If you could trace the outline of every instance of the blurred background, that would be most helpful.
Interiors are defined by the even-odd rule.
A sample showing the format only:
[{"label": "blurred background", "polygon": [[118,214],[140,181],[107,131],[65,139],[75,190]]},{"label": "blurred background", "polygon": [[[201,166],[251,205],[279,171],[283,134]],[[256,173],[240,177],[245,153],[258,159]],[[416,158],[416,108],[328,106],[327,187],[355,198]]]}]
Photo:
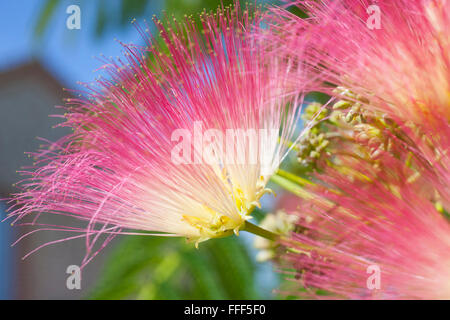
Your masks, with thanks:
[{"label": "blurred background", "polygon": [[[0,198],[4,198],[17,191],[12,184],[21,179],[17,171],[32,162],[24,153],[36,150],[41,142],[37,137],[54,141],[66,133],[63,129],[52,129],[58,121],[48,115],[60,113],[54,106],[63,105],[63,98],[72,94],[62,88],[76,90],[80,88],[76,81],[91,82],[102,63],[96,58],[101,54],[114,57],[121,55],[121,46],[114,38],[126,43],[141,43],[140,35],[129,22],[135,17],[139,22],[155,14],[161,17],[161,10],[179,17],[205,9],[215,9],[220,2],[216,0],[69,0],[19,0],[0,2],[0,147]],[[69,290],[66,285],[68,266],[80,264],[86,248],[83,238],[45,247],[22,261],[23,256],[43,243],[68,236],[57,232],[45,231],[35,233],[11,247],[12,243],[28,230],[24,227],[10,227],[11,221],[0,223],[0,299],[250,299],[272,299],[277,297],[273,292],[279,281],[270,263],[258,263],[255,259],[257,253],[252,245],[253,237],[244,233],[239,237],[232,237],[206,242],[198,250],[181,239],[119,236],[84,269],[80,289]],[[68,29],[67,21],[75,11],[66,12],[72,4],[80,7],[80,29]],[[0,201],[0,220],[5,219],[8,203]],[[225,6],[233,1],[223,0]],[[256,212],[257,219],[263,212]],[[52,222],[54,218],[48,217],[47,221]]]}]

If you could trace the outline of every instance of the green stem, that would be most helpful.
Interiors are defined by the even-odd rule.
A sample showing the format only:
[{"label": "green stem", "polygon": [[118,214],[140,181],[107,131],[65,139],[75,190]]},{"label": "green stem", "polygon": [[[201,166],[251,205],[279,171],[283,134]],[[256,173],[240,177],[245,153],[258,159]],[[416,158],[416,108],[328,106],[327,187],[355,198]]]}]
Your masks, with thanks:
[{"label": "green stem", "polygon": [[278,169],[276,173],[276,175],[280,176],[289,180],[301,186],[310,185],[315,185],[314,183],[308,180],[291,173],[283,170],[282,169]]},{"label": "green stem", "polygon": [[300,185],[280,175],[276,174],[271,177],[271,181],[286,190],[302,198],[307,199],[311,198],[313,196]]},{"label": "green stem", "polygon": [[272,241],[275,241],[278,237],[278,235],[274,233],[260,227],[247,221],[246,221],[243,228],[240,230],[249,232]]}]

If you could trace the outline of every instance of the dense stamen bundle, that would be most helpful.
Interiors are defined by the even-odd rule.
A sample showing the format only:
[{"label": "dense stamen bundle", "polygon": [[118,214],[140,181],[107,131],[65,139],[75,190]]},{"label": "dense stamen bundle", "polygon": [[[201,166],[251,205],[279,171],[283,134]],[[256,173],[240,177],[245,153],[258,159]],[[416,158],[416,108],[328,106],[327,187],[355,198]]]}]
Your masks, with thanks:
[{"label": "dense stamen bundle", "polygon": [[[108,61],[104,68],[109,76],[100,79],[89,88],[86,98],[70,100],[63,126],[73,128],[73,134],[37,153],[37,166],[22,184],[24,191],[14,197],[19,202],[10,216],[17,221],[33,213],[50,213],[68,215],[88,222],[87,230],[61,226],[61,230],[81,232],[80,237],[87,235],[88,257],[99,234],[115,234],[130,230],[141,230],[185,237],[196,242],[239,232],[254,206],[258,206],[260,197],[270,191],[264,187],[288,150],[284,141],[296,139],[296,126],[301,106],[301,97],[292,83],[291,73],[295,72],[287,60],[266,56],[259,41],[252,35],[261,19],[257,9],[253,13],[236,8],[219,9],[215,14],[201,15],[202,33],[196,29],[196,25],[188,16],[182,24],[175,21],[166,24],[155,19],[155,24],[160,33],[160,39],[147,34],[149,27],[138,28],[146,42],[146,46],[124,45],[126,60]],[[221,134],[228,132],[261,132],[253,143],[248,142],[249,137],[235,137],[231,156],[222,152],[222,144],[210,137],[205,137],[207,130]],[[196,138],[197,123],[202,127],[203,141]],[[176,133],[194,135],[192,142]]]}]

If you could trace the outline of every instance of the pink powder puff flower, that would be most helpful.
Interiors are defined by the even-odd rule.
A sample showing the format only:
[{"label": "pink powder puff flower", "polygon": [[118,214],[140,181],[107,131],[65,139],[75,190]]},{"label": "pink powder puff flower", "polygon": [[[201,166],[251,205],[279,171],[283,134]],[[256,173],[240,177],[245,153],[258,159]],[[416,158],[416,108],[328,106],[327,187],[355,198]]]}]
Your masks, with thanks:
[{"label": "pink powder puff flower", "polygon": [[[306,287],[303,296],[321,298],[315,289],[322,289],[332,297],[345,298],[418,299],[449,299],[450,257],[450,225],[447,218],[450,205],[449,181],[450,113],[450,2],[446,0],[382,0],[374,2],[365,0],[319,1],[288,1],[298,6],[309,15],[305,20],[295,16],[280,8],[272,9],[273,32],[269,34],[269,41],[290,57],[297,57],[298,62],[323,82],[314,89],[328,94],[337,100],[331,118],[336,111],[345,110],[350,114],[347,131],[353,128],[354,132],[342,132],[338,135],[358,140],[357,148],[348,148],[344,145],[323,162],[329,164],[321,174],[313,174],[322,183],[308,188],[312,195],[305,201],[299,201],[299,209],[292,212],[302,218],[295,232],[284,243],[290,252],[280,257],[289,262],[294,281]],[[379,268],[381,275],[381,288],[373,288],[369,282],[371,266]],[[377,123],[364,123],[366,110],[377,119]],[[370,24],[379,12],[379,29]],[[286,293],[303,295],[300,291],[287,290]],[[357,150],[362,146],[368,148],[363,155]],[[296,48],[305,48],[300,55],[296,54]]]},{"label": "pink powder puff flower", "polygon": [[363,107],[385,113],[400,125],[413,126],[422,132],[425,143],[419,142],[418,145],[431,146],[421,150],[423,156],[438,170],[441,177],[448,182],[450,178],[448,167],[449,160],[450,128],[450,0],[343,0],[335,1],[327,0],[315,1],[303,0],[301,1],[286,1],[286,6],[296,5],[309,16],[305,19],[300,18],[281,8],[274,8],[271,15],[273,32],[269,34],[267,41],[287,55],[298,59],[315,77],[319,77],[322,81],[315,89],[340,99],[341,95],[334,90],[337,86],[352,92],[356,102],[359,96],[370,100],[370,104],[361,103]]},{"label": "pink powder puff flower", "polygon": [[[450,37],[450,0],[390,0],[370,1],[366,0],[314,1],[304,1],[286,1],[290,6],[295,4],[310,16],[306,19],[301,19],[281,9],[275,9],[272,16],[274,28],[282,30],[281,37],[274,34],[272,40],[278,42],[287,53],[297,56],[320,72],[322,80],[347,88],[356,94],[373,97],[372,104],[377,110],[419,123],[433,122],[440,118],[449,121],[450,117]],[[296,51],[308,41],[309,51],[303,56],[304,50]],[[374,18],[379,20],[379,25],[373,25]]]},{"label": "pink powder puff flower", "polygon": [[282,269],[292,282],[280,290],[283,294],[301,297],[328,299],[450,299],[450,224],[447,217],[437,209],[435,205],[427,196],[434,179],[433,175],[423,174],[420,183],[411,183],[410,178],[413,171],[393,156],[385,155],[383,160],[385,165],[383,170],[375,173],[371,163],[360,161],[359,166],[351,165],[363,179],[359,180],[345,172],[330,167],[322,174],[318,176],[328,187],[318,187],[310,190],[314,197],[307,201],[297,198],[297,208],[286,211],[298,217],[297,229],[282,242],[288,251],[280,255]]},{"label": "pink powder puff flower", "polygon": [[[270,191],[265,185],[289,150],[285,142],[297,139],[296,129],[302,101],[291,82],[293,69],[288,61],[266,56],[258,40],[251,36],[261,17],[259,11],[252,14],[237,8],[219,9],[216,14],[203,14],[200,19],[204,30],[197,32],[194,21],[187,17],[184,23],[173,22],[164,27],[162,22],[154,19],[163,42],[147,35],[148,28],[138,28],[146,42],[146,46],[124,45],[126,61],[109,61],[104,68],[110,74],[106,80],[102,78],[89,88],[86,98],[71,99],[62,126],[74,129],[72,134],[36,153],[36,168],[24,173],[29,176],[20,184],[25,190],[14,197],[17,202],[9,216],[15,223],[23,218],[37,213],[32,225],[41,213],[64,215],[86,221],[89,225],[84,229],[66,226],[43,226],[41,230],[61,230],[77,233],[72,237],[51,242],[44,245],[86,236],[87,253],[84,264],[94,256],[93,246],[102,234],[108,235],[107,242],[116,234],[139,234],[127,230],[140,230],[140,234],[184,237],[197,243],[212,238],[234,234],[243,229],[253,207],[258,206],[261,196]],[[227,132],[257,133],[255,143],[246,143],[246,136],[236,138],[232,149],[221,150],[226,147],[219,138]],[[203,144],[196,139],[203,133]],[[216,135],[206,136],[208,130]]]}]

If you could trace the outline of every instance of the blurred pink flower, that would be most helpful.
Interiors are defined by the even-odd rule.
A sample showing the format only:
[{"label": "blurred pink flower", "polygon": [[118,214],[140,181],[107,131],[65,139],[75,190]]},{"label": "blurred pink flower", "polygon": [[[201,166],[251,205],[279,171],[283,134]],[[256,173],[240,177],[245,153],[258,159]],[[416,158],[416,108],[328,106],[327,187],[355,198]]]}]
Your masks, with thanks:
[{"label": "blurred pink flower", "polygon": [[[302,65],[308,68],[311,75],[321,80],[314,89],[340,98],[333,90],[338,86],[350,91],[357,97],[363,97],[370,100],[370,104],[361,103],[365,108],[385,113],[400,125],[405,126],[412,124],[419,127],[422,131],[427,142],[417,144],[427,148],[421,150],[423,156],[439,170],[442,178],[446,181],[450,180],[448,162],[450,139],[450,0],[388,0],[372,1],[368,0],[312,1],[303,1],[286,1],[286,6],[296,5],[309,16],[305,19],[300,18],[281,8],[273,9],[271,16],[273,32],[269,33],[267,40],[279,55],[282,50],[288,56],[297,58]],[[371,23],[375,18],[379,20],[379,29],[373,27]],[[425,147],[432,144],[432,148]]]},{"label": "blurred pink flower", "polygon": [[[293,198],[288,201],[290,208],[285,211],[298,217],[296,230],[282,242],[287,251],[281,255],[283,272],[292,280],[292,285],[282,288],[283,294],[316,298],[369,299],[450,299],[450,223],[439,201],[432,201],[436,195],[434,185],[436,178],[433,171],[423,168],[418,178],[416,168],[406,166],[404,160],[386,153],[381,158],[382,164],[378,171],[370,161],[356,161],[350,157],[340,157],[341,166],[329,167],[321,174],[316,174],[315,178],[322,182],[313,187],[308,188],[312,196],[307,200],[297,198],[297,207],[292,206]],[[379,288],[374,288],[370,278],[373,265],[379,270]]]},{"label": "blurred pink flower", "polygon": [[[274,41],[278,42],[283,50],[293,56],[297,56],[306,64],[310,64],[323,80],[349,89],[356,94],[373,97],[371,106],[378,110],[397,116],[401,119],[424,123],[450,119],[450,70],[450,2],[446,0],[388,0],[372,1],[366,0],[286,1],[289,5],[296,4],[310,16],[306,19],[302,19],[282,9],[275,9],[272,16],[275,23],[274,28],[282,30],[282,33],[272,33]],[[380,18],[379,30],[370,27],[370,18]],[[307,41],[309,48],[308,54],[304,55],[303,47]],[[378,7],[379,16],[374,16],[373,6]],[[331,92],[332,87],[326,86],[322,88]]]},{"label": "blurred pink flower", "polygon": [[[300,217],[297,230],[283,243],[289,252],[281,257],[287,263],[285,272],[293,276],[294,286],[286,290],[286,294],[303,295],[310,297],[397,299],[450,299],[450,225],[448,219],[450,204],[449,180],[450,144],[450,0],[391,0],[369,1],[363,0],[307,1],[287,1],[287,5],[297,4],[309,17],[302,19],[281,8],[273,9],[271,15],[273,32],[268,33],[271,44],[289,57],[296,57],[299,64],[308,69],[311,76],[323,80],[312,89],[329,94],[337,101],[327,120],[340,129],[336,132],[322,131],[314,132],[314,138],[324,140],[320,146],[328,150],[325,157],[316,152],[311,156],[311,145],[304,144],[302,157],[320,158],[322,173],[314,173],[312,180],[318,184],[307,188],[312,195],[306,200],[298,200],[299,208],[290,212]],[[381,271],[381,289],[372,289],[366,284],[370,276],[367,268],[374,265]],[[379,13],[379,29],[369,25],[375,11]],[[325,290],[330,296],[319,296],[317,289]]]}]

